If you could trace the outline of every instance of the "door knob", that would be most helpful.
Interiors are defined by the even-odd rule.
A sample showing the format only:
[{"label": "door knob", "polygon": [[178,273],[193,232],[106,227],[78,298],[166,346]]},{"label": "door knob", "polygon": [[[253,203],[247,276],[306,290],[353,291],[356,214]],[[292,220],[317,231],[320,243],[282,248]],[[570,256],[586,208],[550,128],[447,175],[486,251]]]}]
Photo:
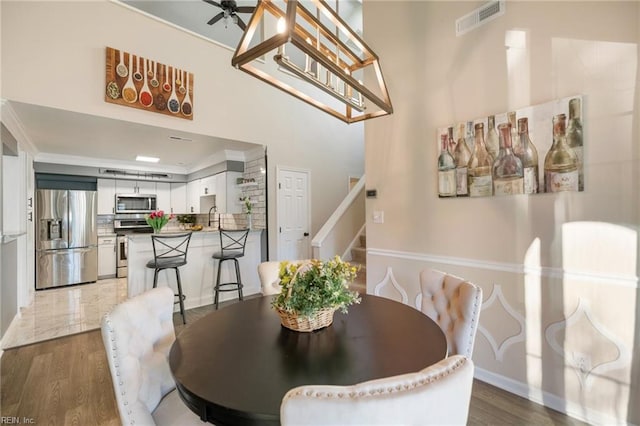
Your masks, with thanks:
[{"label": "door knob", "polygon": [[306,232],[302,235],[306,237],[310,235],[308,234],[310,233]]}]

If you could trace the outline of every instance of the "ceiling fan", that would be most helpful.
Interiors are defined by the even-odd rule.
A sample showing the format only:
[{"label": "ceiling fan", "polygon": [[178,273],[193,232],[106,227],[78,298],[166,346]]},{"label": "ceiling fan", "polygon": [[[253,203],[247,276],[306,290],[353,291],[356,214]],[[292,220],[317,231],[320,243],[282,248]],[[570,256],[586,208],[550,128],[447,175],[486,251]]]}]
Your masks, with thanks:
[{"label": "ceiling fan", "polygon": [[244,32],[246,25],[242,19],[236,14],[241,13],[253,13],[255,9],[255,6],[237,6],[236,0],[223,0],[219,2],[211,0],[202,0],[205,2],[222,9],[222,11],[216,15],[207,22],[208,25],[212,25],[224,18],[231,18],[235,24],[237,24]]}]

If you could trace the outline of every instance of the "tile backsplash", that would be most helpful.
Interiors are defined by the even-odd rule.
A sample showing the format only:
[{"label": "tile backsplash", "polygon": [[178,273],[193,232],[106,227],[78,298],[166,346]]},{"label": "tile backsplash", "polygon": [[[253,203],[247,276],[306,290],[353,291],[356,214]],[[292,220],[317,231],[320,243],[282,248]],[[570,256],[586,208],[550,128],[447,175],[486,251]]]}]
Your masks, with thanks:
[{"label": "tile backsplash", "polygon": [[114,223],[114,215],[97,215],[97,227],[98,235],[114,234],[113,221]]}]

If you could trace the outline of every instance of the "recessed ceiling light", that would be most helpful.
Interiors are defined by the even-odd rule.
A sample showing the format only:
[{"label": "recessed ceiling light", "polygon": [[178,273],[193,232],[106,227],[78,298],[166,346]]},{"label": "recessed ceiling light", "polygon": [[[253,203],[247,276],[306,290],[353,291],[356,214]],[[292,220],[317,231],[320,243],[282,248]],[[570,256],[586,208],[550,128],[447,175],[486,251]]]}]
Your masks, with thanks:
[{"label": "recessed ceiling light", "polygon": [[136,158],[136,161],[147,162],[155,163],[159,162],[159,158],[154,157],[150,157],[138,155]]}]

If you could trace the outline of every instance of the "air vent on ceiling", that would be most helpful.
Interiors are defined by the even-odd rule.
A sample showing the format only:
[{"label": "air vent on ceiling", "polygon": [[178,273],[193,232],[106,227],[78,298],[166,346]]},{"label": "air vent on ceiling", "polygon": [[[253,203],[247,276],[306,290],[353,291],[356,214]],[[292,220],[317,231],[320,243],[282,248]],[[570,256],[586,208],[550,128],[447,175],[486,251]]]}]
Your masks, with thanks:
[{"label": "air vent on ceiling", "polygon": [[456,35],[460,36],[504,14],[506,10],[506,2],[503,0],[495,0],[487,3],[486,4],[456,20]]}]

